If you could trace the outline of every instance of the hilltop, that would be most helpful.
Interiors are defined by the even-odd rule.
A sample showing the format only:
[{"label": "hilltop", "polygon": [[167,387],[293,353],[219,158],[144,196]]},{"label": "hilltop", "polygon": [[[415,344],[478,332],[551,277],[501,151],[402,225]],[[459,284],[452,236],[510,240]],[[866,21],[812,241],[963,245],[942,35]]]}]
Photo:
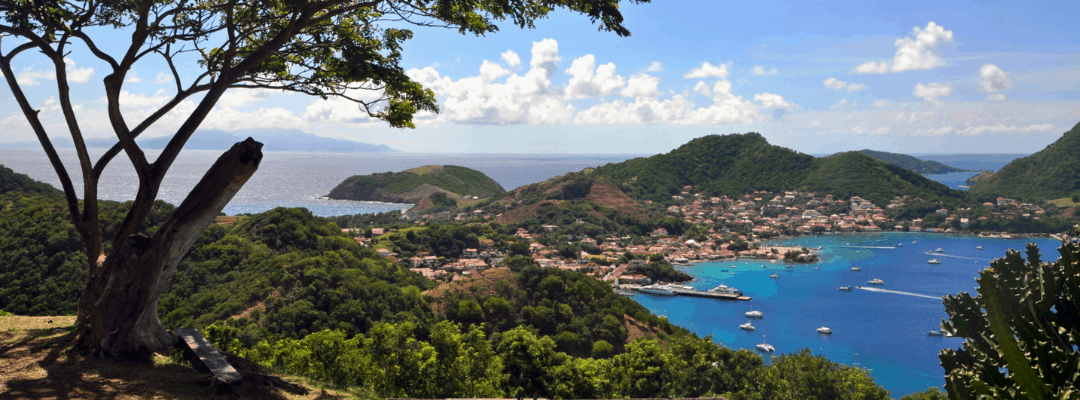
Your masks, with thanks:
[{"label": "hilltop", "polygon": [[818,158],[786,148],[769,144],[759,133],[713,135],[697,138],[668,153],[603,166],[594,171],[597,177],[619,185],[633,193],[634,197],[666,204],[687,185],[707,194],[732,196],[759,190],[778,192],[793,190],[824,192],[842,196],[859,195],[881,205],[896,196],[910,195],[931,199],[956,202],[962,198],[963,194],[902,167],[882,162],[859,152],[846,152]]},{"label": "hilltop", "polygon": [[483,173],[466,167],[447,165],[429,165],[398,172],[388,172],[353,176],[346,179],[331,190],[327,197],[340,200],[375,201],[416,204],[436,194],[443,194],[432,198],[435,206],[442,205],[448,198],[454,200],[467,196],[474,196],[478,198],[485,198],[505,192],[501,185]]},{"label": "hilltop", "polygon": [[24,174],[17,173],[6,167],[0,164],[0,194],[17,191],[36,193],[58,197],[62,195],[62,192],[50,185],[42,182],[36,181]]},{"label": "hilltop", "polygon": [[957,172],[968,172],[966,170],[953,167],[934,161],[925,161],[909,155],[877,151],[865,149],[859,152],[880,161],[899,166],[920,174],[939,174]]},{"label": "hilltop", "polygon": [[999,196],[1030,200],[1056,199],[1080,195],[1080,123],[1065,133],[1059,139],[1042,150],[1029,156],[1014,160],[993,174],[980,180],[971,187],[970,191],[981,197],[991,198]]}]

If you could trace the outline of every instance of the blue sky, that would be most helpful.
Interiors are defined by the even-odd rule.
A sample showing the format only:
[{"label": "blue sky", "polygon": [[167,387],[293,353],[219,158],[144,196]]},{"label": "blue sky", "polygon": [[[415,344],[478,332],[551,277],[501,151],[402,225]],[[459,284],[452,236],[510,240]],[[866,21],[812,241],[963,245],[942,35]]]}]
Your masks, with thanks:
[{"label": "blue sky", "polygon": [[[421,28],[407,45],[403,64],[412,78],[437,92],[443,113],[417,116],[418,129],[394,130],[360,115],[350,104],[275,92],[241,92],[228,95],[202,126],[215,129],[294,128],[321,135],[387,145],[407,152],[460,153],[663,153],[701,135],[757,131],[772,143],[813,154],[866,148],[903,153],[1030,153],[1043,148],[1080,121],[1080,39],[1068,17],[1080,11],[1076,2],[831,2],[811,3],[773,2],[660,1],[644,5],[625,4],[621,7],[632,36],[625,39],[599,30],[584,17],[560,11],[537,23],[536,29],[522,30],[505,23],[502,31],[482,37],[458,35],[456,31]],[[100,82],[105,67],[78,49],[70,55],[69,69],[82,73],[72,89],[89,136],[109,137]],[[138,80],[126,84],[125,113],[132,118],[145,115],[172,93],[171,85],[157,79],[163,65],[136,65]],[[63,129],[43,58],[19,60],[15,68],[28,93],[40,108],[52,132]],[[0,142],[31,141],[33,137],[9,95],[0,100]],[[165,135],[188,107],[181,106],[175,118],[167,118],[149,135]]]}]

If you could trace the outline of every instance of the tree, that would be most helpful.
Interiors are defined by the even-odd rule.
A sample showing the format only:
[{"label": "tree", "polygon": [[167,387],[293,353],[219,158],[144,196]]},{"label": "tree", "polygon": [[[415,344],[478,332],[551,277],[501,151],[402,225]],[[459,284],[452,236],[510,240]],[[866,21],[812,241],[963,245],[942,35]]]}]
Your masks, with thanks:
[{"label": "tree", "polygon": [[[249,138],[223,154],[167,220],[150,237],[140,235],[168,170],[185,145],[227,89],[276,89],[355,102],[359,110],[394,127],[413,127],[412,116],[419,111],[438,111],[433,93],[407,77],[400,63],[403,43],[414,35],[402,22],[480,35],[497,31],[502,20],[526,29],[558,6],[586,15],[603,30],[629,36],[618,10],[619,0],[470,1],[460,0],[305,0],[178,0],[8,0],[0,3],[0,45],[0,68],[13,95],[60,180],[70,216],[85,246],[90,276],[77,308],[77,347],[88,354],[146,357],[150,352],[166,352],[175,340],[162,326],[157,315],[157,299],[178,264],[200,234],[257,169],[262,158],[261,144]],[[55,69],[57,100],[76,150],[83,188],[81,201],[40,117],[16,78],[11,62],[18,56],[42,53]],[[85,51],[108,66],[103,82],[108,120],[118,140],[96,162],[90,157],[71,97],[66,59],[73,50]],[[115,237],[104,238],[99,221],[97,184],[107,165],[122,152],[133,166],[140,182],[136,197]],[[176,95],[140,121],[128,121],[121,111],[121,98],[130,70],[155,58],[165,62],[176,86]],[[135,140],[188,99],[196,103],[156,160],[150,161]],[[101,46],[107,38],[130,37],[130,44]],[[189,79],[181,73],[189,65],[197,65],[198,73]],[[650,0],[626,0],[634,4]]]},{"label": "tree", "polygon": [[[941,325],[946,334],[966,338],[959,350],[945,349],[940,354],[941,363],[946,373],[946,389],[950,399],[992,398],[997,399],[1054,399],[1077,398],[1077,389],[1075,383],[1080,370],[1080,358],[1075,351],[1080,341],[1080,250],[1076,242],[1063,242],[1060,259],[1052,263],[1042,263],[1036,244],[1029,243],[1026,249],[1027,263],[1018,251],[1009,250],[1004,258],[995,260],[988,269],[979,272],[977,297],[965,292],[944,298],[944,304],[950,319]],[[1074,235],[1080,235],[1080,227],[1073,227]]]}]

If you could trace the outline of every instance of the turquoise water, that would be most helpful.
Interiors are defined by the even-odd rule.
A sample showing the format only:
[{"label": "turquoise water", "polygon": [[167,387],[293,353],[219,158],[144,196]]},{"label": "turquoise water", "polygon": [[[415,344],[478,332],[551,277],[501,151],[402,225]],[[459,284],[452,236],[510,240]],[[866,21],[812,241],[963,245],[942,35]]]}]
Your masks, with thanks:
[{"label": "turquoise water", "polygon": [[[792,239],[782,243],[815,248],[820,247],[821,263],[786,268],[783,262],[772,263],[761,260],[714,262],[679,268],[697,278],[688,285],[704,291],[721,283],[737,287],[754,300],[745,302],[686,297],[665,297],[638,293],[634,298],[655,313],[702,336],[712,335],[714,340],[732,348],[754,349],[763,339],[777,348],[777,354],[794,352],[805,347],[836,362],[870,369],[875,380],[897,397],[945,384],[937,353],[944,348],[958,348],[963,339],[926,336],[926,332],[937,327],[945,314],[940,296],[966,291],[975,293],[977,272],[987,266],[994,257],[1003,257],[1007,249],[1023,250],[1027,239],[998,239],[911,233],[818,236]],[[1057,260],[1059,241],[1048,239],[1033,239],[1039,245],[1044,261]],[[739,325],[749,320],[743,314],[751,309],[764,312],[764,319],[750,320],[757,329],[751,332],[740,330]],[[866,283],[873,278],[883,279],[884,284],[871,290],[838,291],[839,286],[870,286]],[[821,335],[814,330],[823,325],[832,329],[833,335]],[[933,256],[924,253],[941,247],[944,252]],[[935,257],[942,262],[934,266],[926,262]],[[853,266],[862,267],[860,272],[850,271]],[[781,276],[776,279],[768,278],[773,272]]]}]

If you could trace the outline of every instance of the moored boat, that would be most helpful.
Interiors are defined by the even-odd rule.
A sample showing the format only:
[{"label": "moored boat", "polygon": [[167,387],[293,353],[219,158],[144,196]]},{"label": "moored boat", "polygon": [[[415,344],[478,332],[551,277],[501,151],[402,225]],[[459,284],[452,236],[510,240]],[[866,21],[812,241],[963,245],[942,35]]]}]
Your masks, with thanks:
[{"label": "moored boat", "polygon": [[873,285],[882,285],[885,283],[880,279],[876,278],[869,280],[868,284]]},{"label": "moored boat", "polygon": [[929,264],[940,264],[940,262],[939,260],[935,258],[936,259],[931,259],[926,262]]}]

